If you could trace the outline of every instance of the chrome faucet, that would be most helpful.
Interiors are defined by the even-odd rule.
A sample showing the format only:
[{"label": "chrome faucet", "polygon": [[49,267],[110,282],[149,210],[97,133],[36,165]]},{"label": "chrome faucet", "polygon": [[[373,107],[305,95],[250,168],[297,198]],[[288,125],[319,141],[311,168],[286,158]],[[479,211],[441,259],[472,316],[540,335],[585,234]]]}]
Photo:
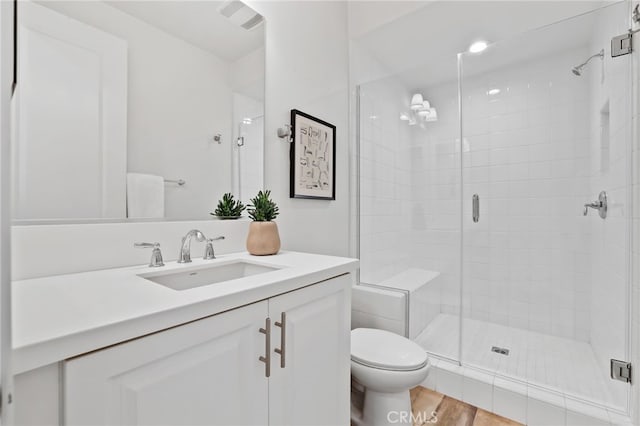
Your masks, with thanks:
[{"label": "chrome faucet", "polygon": [[202,232],[196,229],[192,229],[182,239],[181,247],[177,263],[191,263],[190,248],[190,244],[192,237],[196,236],[195,237],[197,241],[202,242],[206,240],[206,238]]}]

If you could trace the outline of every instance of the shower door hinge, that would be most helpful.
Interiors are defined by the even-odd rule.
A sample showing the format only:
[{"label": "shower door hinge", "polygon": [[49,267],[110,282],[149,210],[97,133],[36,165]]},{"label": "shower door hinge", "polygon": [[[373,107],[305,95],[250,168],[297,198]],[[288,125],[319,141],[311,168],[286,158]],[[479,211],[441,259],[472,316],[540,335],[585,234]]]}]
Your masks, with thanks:
[{"label": "shower door hinge", "polygon": [[618,36],[612,38],[611,43],[611,57],[616,57],[632,53],[632,46],[633,32],[629,31],[628,33]]},{"label": "shower door hinge", "polygon": [[616,360],[611,358],[610,365],[610,374],[612,379],[621,381],[631,383],[631,378],[632,368],[631,363],[624,361]]}]

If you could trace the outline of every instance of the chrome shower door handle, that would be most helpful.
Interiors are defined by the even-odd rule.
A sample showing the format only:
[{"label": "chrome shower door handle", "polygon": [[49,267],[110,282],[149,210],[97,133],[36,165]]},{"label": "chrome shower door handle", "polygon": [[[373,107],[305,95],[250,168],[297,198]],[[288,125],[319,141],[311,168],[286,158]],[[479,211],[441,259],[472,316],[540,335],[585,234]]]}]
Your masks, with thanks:
[{"label": "chrome shower door handle", "polygon": [[479,221],[480,212],[479,209],[479,196],[478,194],[474,194],[472,198],[472,218],[474,223],[480,222]]},{"label": "chrome shower door handle", "polygon": [[265,318],[265,327],[259,329],[259,333],[265,334],[265,356],[260,356],[258,361],[265,363],[265,375],[268,379],[270,376],[270,367],[271,355],[270,350],[271,344],[270,339],[271,341],[271,322],[270,318]]},{"label": "chrome shower door handle", "polygon": [[274,348],[274,352],[280,355],[280,367],[285,369],[286,361],[285,363],[286,343],[286,313],[282,311],[281,316],[281,320],[275,322],[275,326],[280,327],[281,331],[281,341],[280,348]]}]

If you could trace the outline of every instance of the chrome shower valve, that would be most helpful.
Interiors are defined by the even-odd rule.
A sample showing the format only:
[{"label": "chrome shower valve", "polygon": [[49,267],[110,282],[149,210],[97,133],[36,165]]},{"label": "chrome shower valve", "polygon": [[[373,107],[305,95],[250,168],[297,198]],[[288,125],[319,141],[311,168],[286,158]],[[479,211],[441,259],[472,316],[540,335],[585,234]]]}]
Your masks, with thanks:
[{"label": "chrome shower valve", "polygon": [[605,219],[607,215],[607,195],[605,191],[601,191],[599,195],[598,200],[593,202],[584,204],[583,216],[587,216],[589,208],[593,209],[598,210],[599,216],[603,219]]}]

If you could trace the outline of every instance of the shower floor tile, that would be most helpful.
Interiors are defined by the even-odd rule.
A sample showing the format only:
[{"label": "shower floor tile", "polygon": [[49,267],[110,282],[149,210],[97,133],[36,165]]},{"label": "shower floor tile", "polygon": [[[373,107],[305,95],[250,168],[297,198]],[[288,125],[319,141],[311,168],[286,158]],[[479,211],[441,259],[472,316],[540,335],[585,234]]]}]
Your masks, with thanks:
[{"label": "shower floor tile", "polygon": [[[599,405],[621,409],[626,400],[623,384],[611,380],[608,376],[608,366],[599,365],[591,346],[587,343],[478,320],[465,318],[463,325],[462,354],[463,365],[486,371],[533,386],[550,389],[564,396],[577,398]],[[417,343],[433,354],[452,359],[458,359],[459,333],[459,320],[457,316],[440,313],[416,339]],[[492,352],[493,346],[509,349],[509,355]]]}]

